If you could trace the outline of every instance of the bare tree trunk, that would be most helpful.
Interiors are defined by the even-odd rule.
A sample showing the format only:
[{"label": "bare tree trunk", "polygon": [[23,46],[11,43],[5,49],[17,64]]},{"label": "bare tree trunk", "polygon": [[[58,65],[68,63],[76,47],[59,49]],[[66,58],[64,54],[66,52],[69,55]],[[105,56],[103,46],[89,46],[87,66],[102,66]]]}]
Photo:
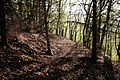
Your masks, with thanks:
[{"label": "bare tree trunk", "polygon": [[75,33],[74,37],[75,35],[74,39],[75,43],[77,39],[77,29],[76,31],[77,27],[77,23],[75,26],[75,32],[73,33]]},{"label": "bare tree trunk", "polygon": [[118,21],[118,25],[117,28],[115,32],[115,47],[117,51],[118,58],[120,61],[120,34],[118,34],[119,41],[117,46],[117,35],[116,37],[117,33],[117,29],[119,33],[120,29],[119,26],[120,28],[119,23]]},{"label": "bare tree trunk", "polygon": [[49,49],[45,52],[47,53],[45,54],[52,55],[51,52],[49,39],[48,31],[48,27],[47,18],[48,14],[46,8],[46,0],[43,0],[44,13],[44,22],[46,34],[47,45],[47,49]]},{"label": "bare tree trunk", "polygon": [[117,50],[118,59],[120,60],[120,39],[119,42]]},{"label": "bare tree trunk", "polygon": [[[88,27],[89,29],[90,16],[91,2],[89,6],[88,4],[88,12],[86,9],[86,16],[87,14],[85,21],[85,23],[83,31],[83,46],[87,46],[86,43],[88,42],[86,41],[87,33],[86,35],[87,31]],[[86,33],[85,32],[86,30]]]},{"label": "bare tree trunk", "polygon": [[97,48],[96,46],[97,38],[97,34],[96,36],[97,32],[97,25],[96,20],[97,22],[97,18],[96,14],[97,16],[96,8],[97,10],[96,4],[97,6],[97,1],[96,0],[92,0],[93,2],[93,18],[92,31],[92,52],[91,59],[93,63],[96,62],[97,58],[97,53],[96,52]]},{"label": "bare tree trunk", "polygon": [[0,33],[1,37],[1,41],[0,45],[3,46],[5,46],[7,44],[6,33],[5,19],[5,12],[4,3],[5,5],[4,0],[1,0],[0,3],[0,31],[1,29]]},{"label": "bare tree trunk", "polygon": [[68,26],[66,26],[64,32],[64,36],[67,37],[67,34]]},{"label": "bare tree trunk", "polygon": [[[112,42],[113,44],[112,40],[113,42],[112,37],[113,34],[111,32],[110,37],[110,59],[112,59],[112,44],[113,46]],[[112,29],[111,30],[112,32]]]},{"label": "bare tree trunk", "polygon": [[100,41],[100,32],[101,22],[101,18],[102,6],[102,0],[100,0],[99,5],[99,10],[100,8],[99,13],[99,25],[97,29],[97,33],[98,31],[97,36],[97,43],[101,42]]},{"label": "bare tree trunk", "polygon": [[58,19],[57,24],[56,33],[57,35],[60,34],[60,26],[59,28],[60,22],[61,10],[61,0],[59,0],[58,13]]},{"label": "bare tree trunk", "polygon": [[107,13],[106,22],[104,26],[102,31],[101,42],[100,41],[101,47],[103,45],[103,41],[105,36],[105,32],[108,25],[109,19],[110,15],[109,17],[110,13],[112,4],[112,0],[107,1],[109,2],[108,8],[107,12],[108,11]]},{"label": "bare tree trunk", "polygon": [[87,48],[91,49],[90,48],[90,44],[91,46],[90,41],[90,39],[91,35],[90,37],[92,30],[91,28],[90,31],[87,33],[89,33],[86,41],[87,43]]},{"label": "bare tree trunk", "polygon": [[71,16],[72,12],[71,14],[72,8],[71,0],[69,0],[69,4],[70,8],[69,13],[69,39],[72,40],[73,40],[73,32],[72,27],[73,29],[72,22],[71,18],[72,20]]},{"label": "bare tree trunk", "polygon": [[64,29],[62,29],[61,32],[61,36],[64,36]]}]

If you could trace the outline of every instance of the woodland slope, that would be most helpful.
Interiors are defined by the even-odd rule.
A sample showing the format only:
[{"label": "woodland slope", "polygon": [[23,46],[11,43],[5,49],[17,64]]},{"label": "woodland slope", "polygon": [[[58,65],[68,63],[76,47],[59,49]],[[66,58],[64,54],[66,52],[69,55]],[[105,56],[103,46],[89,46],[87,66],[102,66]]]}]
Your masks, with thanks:
[{"label": "woodland slope", "polygon": [[50,34],[50,39],[51,49],[53,56],[46,55],[45,50],[46,52],[46,41],[44,37],[37,34],[25,33],[20,33],[15,36],[13,36],[10,38],[9,39],[8,45],[5,47],[0,47],[0,80],[11,80],[9,79],[16,80],[120,80],[120,62],[118,61],[113,61],[106,57],[105,56],[104,63],[100,63],[92,64],[90,61],[90,57],[91,51],[84,46],[81,45],[63,37],[54,35],[55,34]]}]

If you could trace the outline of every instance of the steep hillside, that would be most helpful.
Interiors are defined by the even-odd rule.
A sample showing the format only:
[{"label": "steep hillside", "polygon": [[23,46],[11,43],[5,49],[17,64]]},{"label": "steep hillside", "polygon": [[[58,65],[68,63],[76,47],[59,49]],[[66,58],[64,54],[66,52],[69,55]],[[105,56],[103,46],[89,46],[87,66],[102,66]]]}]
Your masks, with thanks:
[{"label": "steep hillside", "polygon": [[23,33],[21,33],[9,39],[8,46],[4,47],[0,47],[0,80],[7,80],[11,79],[16,80],[119,80],[120,78],[120,62],[111,61],[109,58],[105,58],[104,62],[102,63],[91,64],[90,59],[91,51],[85,47],[74,42],[70,40],[63,37],[54,35],[55,34],[50,34],[50,39],[51,49],[53,56],[46,55],[45,50],[46,52],[46,41],[44,37],[37,34]]}]

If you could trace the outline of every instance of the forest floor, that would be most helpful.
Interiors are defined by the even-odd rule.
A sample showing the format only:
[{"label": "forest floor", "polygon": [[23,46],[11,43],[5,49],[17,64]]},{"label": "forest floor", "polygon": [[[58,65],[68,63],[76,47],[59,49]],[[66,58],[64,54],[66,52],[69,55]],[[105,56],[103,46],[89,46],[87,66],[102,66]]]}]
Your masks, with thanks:
[{"label": "forest floor", "polygon": [[104,62],[99,62],[95,64],[92,64],[90,61],[90,57],[91,51],[85,47],[70,40],[62,37],[61,36],[57,36],[53,34],[50,34],[51,51],[52,51],[53,56],[46,55],[45,50],[46,52],[46,41],[44,37],[40,36],[40,38],[38,34],[22,33],[20,33],[16,35],[9,39],[8,46],[4,47],[0,47],[0,80],[120,80],[120,61],[113,61],[106,57],[104,58]]}]

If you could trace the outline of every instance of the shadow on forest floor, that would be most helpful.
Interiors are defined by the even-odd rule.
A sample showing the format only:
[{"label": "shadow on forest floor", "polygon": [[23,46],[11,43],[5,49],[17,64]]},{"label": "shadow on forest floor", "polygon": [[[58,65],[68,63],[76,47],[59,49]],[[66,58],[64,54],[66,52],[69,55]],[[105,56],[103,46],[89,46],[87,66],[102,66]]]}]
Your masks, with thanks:
[{"label": "shadow on forest floor", "polygon": [[[74,44],[74,42],[61,38],[61,41],[55,40],[53,38],[53,44],[55,45],[52,45],[54,51],[58,50],[57,51],[55,54],[55,56],[50,56],[38,54],[39,53],[34,54],[36,49],[38,48],[42,50],[41,47],[43,47],[44,49],[45,44],[41,45],[42,43],[41,41],[40,45],[35,45],[39,43],[35,43],[36,41],[35,42],[34,40],[34,46],[32,42],[33,42],[33,41],[29,42],[29,41],[23,44],[24,43],[19,43],[18,40],[15,44],[15,40],[13,45],[13,48],[17,48],[15,49],[13,49],[10,47],[4,48],[0,48],[0,80],[23,80],[120,80],[120,67],[119,69],[120,64],[117,65],[117,69],[113,64],[113,61],[106,57],[105,58],[104,63],[100,63],[92,64],[89,57],[90,55],[90,50],[86,48],[83,46],[81,46]],[[30,47],[31,44],[35,49],[32,48],[32,51]],[[62,56],[58,57],[60,56],[58,55],[64,55]],[[39,55],[36,55],[37,54]]]},{"label": "shadow on forest floor", "polygon": [[113,69],[112,64],[110,60],[106,59],[104,64],[93,64],[91,63],[89,58],[81,58],[77,59],[76,63],[72,63],[76,61],[72,60],[72,58],[64,58],[66,57],[62,58],[56,63],[58,64],[51,65],[52,67],[51,71],[45,74],[47,75],[40,77],[39,78],[39,79],[44,80],[119,80],[115,78]]},{"label": "shadow on forest floor", "polygon": [[[1,77],[2,80],[2,78],[6,79],[21,80],[27,80],[25,79],[32,80],[118,80],[120,79],[116,79],[115,76],[113,69],[112,62],[107,58],[105,58],[105,61],[102,65],[101,63],[93,64],[90,62],[90,58],[85,57],[79,58],[74,59],[73,57],[62,57],[53,62],[49,64],[42,64],[38,62],[23,61],[17,57],[13,55],[11,59],[9,55],[9,58],[7,58],[9,62],[4,62],[9,64],[5,65],[7,64],[1,66],[0,70],[2,71],[2,70],[4,71]],[[9,61],[12,60],[11,62]]]}]

